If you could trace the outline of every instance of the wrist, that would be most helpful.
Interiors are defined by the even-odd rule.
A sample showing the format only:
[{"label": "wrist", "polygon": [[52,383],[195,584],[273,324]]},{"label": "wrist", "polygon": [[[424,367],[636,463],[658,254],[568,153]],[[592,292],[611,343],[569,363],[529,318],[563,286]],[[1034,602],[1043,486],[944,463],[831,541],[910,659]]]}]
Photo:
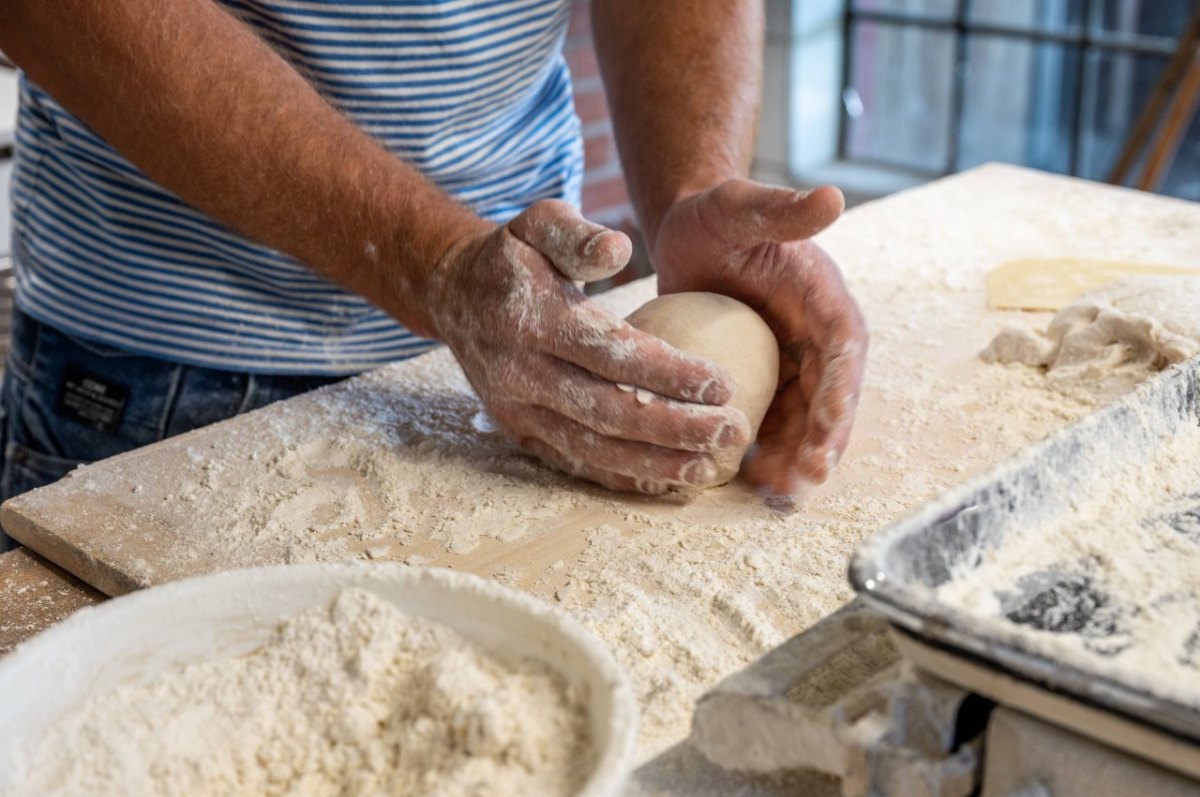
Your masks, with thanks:
[{"label": "wrist", "polygon": [[403,288],[414,308],[406,325],[416,334],[445,342],[447,337],[445,326],[446,304],[455,300],[453,286],[458,281],[464,262],[476,258],[484,240],[494,232],[498,226],[458,206],[455,212],[448,213],[431,233],[429,252],[411,279],[404,281]]}]

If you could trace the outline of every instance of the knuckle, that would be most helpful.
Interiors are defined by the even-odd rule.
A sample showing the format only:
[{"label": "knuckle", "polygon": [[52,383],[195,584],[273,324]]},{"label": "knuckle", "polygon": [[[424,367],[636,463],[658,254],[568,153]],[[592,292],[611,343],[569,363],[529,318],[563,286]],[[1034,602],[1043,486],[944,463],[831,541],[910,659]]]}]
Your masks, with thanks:
[{"label": "knuckle", "polygon": [[679,466],[676,476],[679,482],[691,486],[709,486],[716,478],[717,473],[715,463],[711,457],[703,456],[688,459]]},{"label": "knuckle", "polygon": [[718,448],[724,449],[743,448],[747,446],[752,442],[751,438],[752,432],[749,420],[743,413],[738,412],[733,414],[720,425],[715,436],[718,442]]},{"label": "knuckle", "polygon": [[608,489],[620,492],[629,492],[636,489],[633,481],[627,477],[606,471],[598,470],[592,470],[589,476],[590,480]]},{"label": "knuckle", "polygon": [[517,237],[509,235],[503,237],[496,246],[491,259],[500,261],[506,265],[508,278],[516,285],[522,267],[528,266],[531,260],[537,257],[536,251]]},{"label": "knuckle", "polygon": [[571,206],[561,200],[551,199],[542,199],[533,203],[522,215],[533,221],[544,222],[561,217],[571,210]]},{"label": "knuckle", "polygon": [[575,344],[601,351],[618,349],[638,340],[637,336],[629,332],[633,329],[620,318],[599,308],[584,296],[572,294],[563,298],[567,309],[565,314],[566,334],[569,341]]}]

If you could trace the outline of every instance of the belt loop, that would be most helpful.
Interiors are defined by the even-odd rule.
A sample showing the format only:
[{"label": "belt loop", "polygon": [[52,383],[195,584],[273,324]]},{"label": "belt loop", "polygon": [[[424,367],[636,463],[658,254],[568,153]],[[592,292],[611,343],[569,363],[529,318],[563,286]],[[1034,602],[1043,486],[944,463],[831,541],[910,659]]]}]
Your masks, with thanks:
[{"label": "belt loop", "polygon": [[43,339],[44,324],[40,321],[27,314],[25,314],[32,330],[32,344],[29,348],[28,355],[28,361],[22,364],[26,372],[24,377],[28,380],[34,371],[38,360]]},{"label": "belt loop", "polygon": [[178,402],[184,369],[188,366],[177,365],[172,369],[170,382],[167,392],[157,432],[157,440],[164,440],[167,436],[167,429]]},{"label": "belt loop", "polygon": [[246,378],[244,394],[235,414],[239,415],[249,411],[253,406],[257,391],[257,376],[253,373],[246,373]]}]

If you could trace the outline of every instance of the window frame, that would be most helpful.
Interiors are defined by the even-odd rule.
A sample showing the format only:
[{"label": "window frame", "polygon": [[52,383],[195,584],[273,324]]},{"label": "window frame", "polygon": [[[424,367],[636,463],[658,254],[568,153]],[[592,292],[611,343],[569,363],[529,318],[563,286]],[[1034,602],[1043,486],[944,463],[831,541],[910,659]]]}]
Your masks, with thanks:
[{"label": "window frame", "polygon": [[[1095,77],[1088,65],[1094,53],[1110,53],[1170,57],[1177,46],[1177,38],[1104,30],[1101,17],[1106,0],[1084,0],[1084,19],[1074,28],[1052,29],[1033,26],[1012,26],[974,19],[974,0],[955,0],[953,15],[946,16],[928,12],[862,8],[857,0],[843,0],[841,71],[843,100],[839,109],[836,149],[838,162],[887,169],[899,169],[930,179],[955,173],[960,170],[959,159],[962,148],[969,48],[972,37],[981,36],[1038,44],[1059,44],[1077,65],[1079,90],[1074,93],[1070,110],[1070,148],[1067,174],[1079,177],[1084,134],[1083,117],[1087,99],[1095,90]],[[854,88],[853,75],[857,27],[863,23],[953,34],[954,65],[949,102],[949,125],[945,163],[940,171],[851,153],[849,143],[853,121],[845,99]]]}]

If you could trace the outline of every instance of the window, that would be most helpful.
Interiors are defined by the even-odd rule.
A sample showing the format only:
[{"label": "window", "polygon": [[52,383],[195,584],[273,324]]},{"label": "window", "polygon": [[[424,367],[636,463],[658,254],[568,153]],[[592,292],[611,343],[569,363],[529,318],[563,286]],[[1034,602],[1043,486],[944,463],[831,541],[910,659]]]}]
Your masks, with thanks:
[{"label": "window", "polygon": [[[792,54],[790,76],[789,167],[802,178],[832,163],[927,179],[996,160],[1094,179],[1105,179],[1196,6],[1196,0],[794,0],[788,38]],[[1193,120],[1160,191],[1200,201],[1200,113]]]}]

